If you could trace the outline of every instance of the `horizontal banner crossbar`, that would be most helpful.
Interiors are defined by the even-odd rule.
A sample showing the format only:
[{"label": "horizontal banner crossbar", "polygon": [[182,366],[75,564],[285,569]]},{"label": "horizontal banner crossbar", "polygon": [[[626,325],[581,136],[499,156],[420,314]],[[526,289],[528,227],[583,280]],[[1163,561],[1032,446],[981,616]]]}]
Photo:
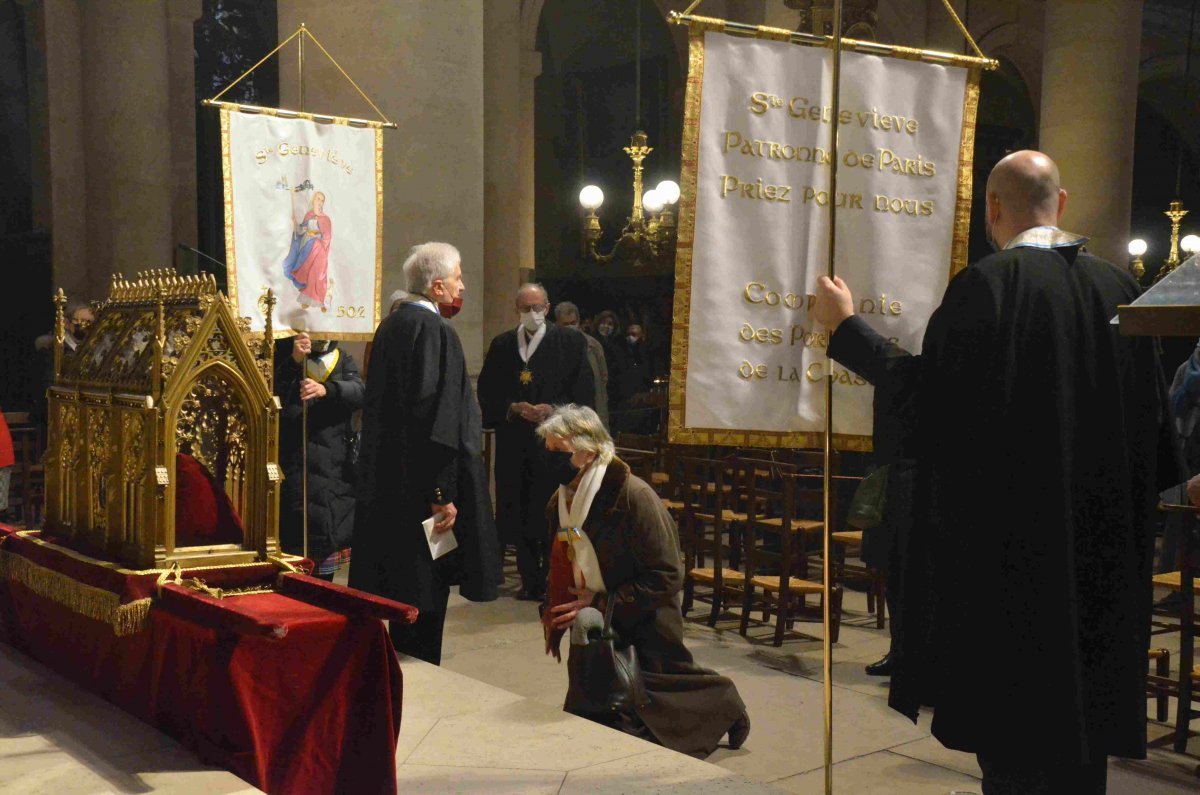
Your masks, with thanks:
[{"label": "horizontal banner crossbar", "polygon": [[[999,68],[998,60],[937,51],[883,44],[869,41],[846,38],[841,38],[841,49],[868,54],[886,56],[961,67],[976,67],[992,71]],[[793,43],[831,48],[834,41],[833,37],[759,26],[707,17],[670,12],[669,22],[681,25],[697,24],[708,28],[736,35],[760,38],[785,39]]]},{"label": "horizontal banner crossbar", "polygon": [[303,119],[319,123],[341,124],[354,127],[396,129],[396,123],[311,113],[286,109],[274,108],[212,100],[203,100],[202,105],[249,113],[254,113],[288,118]]}]

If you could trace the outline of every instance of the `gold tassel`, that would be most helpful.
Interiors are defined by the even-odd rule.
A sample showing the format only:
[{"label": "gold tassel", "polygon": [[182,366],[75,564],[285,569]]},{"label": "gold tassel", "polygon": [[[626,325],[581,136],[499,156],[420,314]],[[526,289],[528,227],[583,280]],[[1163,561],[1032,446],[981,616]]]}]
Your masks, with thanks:
[{"label": "gold tassel", "polygon": [[117,636],[126,636],[142,631],[145,627],[151,604],[151,598],[144,598],[122,605],[118,594],[82,583],[66,575],[38,565],[18,555],[0,549],[0,580],[19,584],[37,595],[60,604],[75,613],[110,625]]}]

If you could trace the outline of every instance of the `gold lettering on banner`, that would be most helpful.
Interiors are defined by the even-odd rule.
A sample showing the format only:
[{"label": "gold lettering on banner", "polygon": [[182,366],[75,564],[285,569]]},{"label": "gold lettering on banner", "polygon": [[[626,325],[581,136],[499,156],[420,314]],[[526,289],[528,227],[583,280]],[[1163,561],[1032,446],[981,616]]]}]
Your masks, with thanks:
[{"label": "gold lettering on banner", "polygon": [[265,165],[271,156],[277,154],[280,158],[293,157],[309,157],[324,160],[348,174],[353,174],[353,166],[348,162],[344,160],[336,149],[326,149],[318,147],[311,147],[305,144],[291,144],[287,142],[281,142],[277,145],[259,149],[253,154],[257,165]]},{"label": "gold lettering on banner", "polygon": [[748,282],[743,291],[743,299],[749,304],[762,304],[772,307],[781,305],[787,308],[796,310],[810,308],[815,299],[815,295],[799,295],[791,292],[783,293],[770,289],[763,282]]},{"label": "gold lettering on banner", "polygon": [[[862,202],[862,194],[856,193],[837,192],[835,199],[837,207],[849,209],[863,209]],[[829,195],[827,191],[819,190],[806,186],[803,191],[803,203],[812,202],[821,207],[828,206],[829,202]]]},{"label": "gold lettering on banner", "polygon": [[[795,119],[829,124],[833,115],[831,106],[815,104],[807,97],[796,96],[786,99],[771,92],[757,91],[750,94],[748,109],[754,115],[761,116],[773,110],[785,110],[788,116]],[[903,115],[888,113],[873,107],[869,109],[839,109],[838,119],[839,125],[850,125],[856,123],[860,128],[915,136],[919,128],[919,120]]]},{"label": "gold lettering on banner", "polygon": [[[745,156],[785,162],[809,163],[821,166],[828,166],[831,159],[829,151],[819,146],[796,145],[772,140],[752,138],[737,130],[727,130],[723,132],[722,154],[736,153]],[[861,153],[850,148],[841,156],[841,162],[847,167],[890,172],[894,175],[927,178],[937,175],[937,164],[920,153],[915,156],[907,156],[887,147],[878,147],[874,151]]]},{"label": "gold lettering on banner", "polygon": [[793,325],[791,328],[790,345],[794,346],[798,343],[807,348],[828,348],[828,332],[816,332],[799,325]]},{"label": "gold lettering on banner", "polygon": [[858,312],[861,314],[876,314],[888,316],[900,316],[902,313],[902,306],[900,301],[894,300],[888,302],[886,294],[881,294],[878,299],[870,298],[866,298],[861,300]]},{"label": "gold lettering on banner", "polygon": [[738,369],[738,374],[740,378],[747,381],[756,380],[762,380],[768,378],[768,370],[767,365],[763,364],[754,365],[747,361],[743,360]]},{"label": "gold lettering on banner", "polygon": [[722,186],[721,191],[721,198],[723,199],[729,196],[783,203],[790,203],[790,197],[791,187],[786,185],[776,185],[764,184],[763,180],[759,178],[752,182],[745,182],[736,177],[727,175],[721,175]]},{"label": "gold lettering on banner", "polygon": [[934,201],[905,198],[891,197],[877,194],[874,198],[874,211],[916,217],[925,217],[932,216],[934,207]]},{"label": "gold lettering on banner", "polygon": [[[856,373],[847,369],[834,367],[830,369],[829,376],[837,384],[852,386],[868,386],[867,381]],[[816,383],[821,382],[826,376],[823,362],[818,361],[811,364],[805,369],[805,377],[809,382]]]},{"label": "gold lettering on banner", "polygon": [[738,338],[745,342],[769,343],[777,345],[783,343],[783,329],[757,328],[748,323],[743,323],[739,330]]}]

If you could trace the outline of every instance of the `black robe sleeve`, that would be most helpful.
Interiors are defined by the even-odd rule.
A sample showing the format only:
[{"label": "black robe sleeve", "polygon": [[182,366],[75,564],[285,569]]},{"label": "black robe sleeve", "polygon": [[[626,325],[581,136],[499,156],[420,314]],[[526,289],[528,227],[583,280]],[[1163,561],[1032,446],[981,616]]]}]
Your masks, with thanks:
[{"label": "black robe sleeve", "polygon": [[458,397],[462,391],[465,368],[461,345],[444,323],[437,324],[422,324],[416,337],[409,365],[406,400],[414,409],[410,415],[414,424],[407,436],[416,443],[410,459],[416,463],[409,471],[419,491],[428,502],[441,505],[453,502],[457,497],[457,457],[460,446],[461,406]]},{"label": "black robe sleeve", "polygon": [[841,324],[831,336],[828,351],[830,357],[857,373],[874,386],[873,420],[875,460],[881,464],[912,456],[917,431],[916,426],[917,397],[919,389],[921,359],[873,330],[860,316],[853,316]]},{"label": "black robe sleeve", "polygon": [[483,428],[494,429],[507,418],[510,403],[506,392],[500,383],[502,367],[501,362],[503,343],[503,335],[494,338],[490,345],[477,381],[477,392],[482,415]]}]

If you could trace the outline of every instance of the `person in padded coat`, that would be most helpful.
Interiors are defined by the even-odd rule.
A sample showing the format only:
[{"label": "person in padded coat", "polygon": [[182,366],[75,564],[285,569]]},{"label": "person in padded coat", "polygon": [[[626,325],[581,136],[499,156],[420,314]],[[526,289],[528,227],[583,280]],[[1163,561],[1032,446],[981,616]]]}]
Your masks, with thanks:
[{"label": "person in padded coat", "polygon": [[275,391],[282,405],[279,427],[280,463],[284,473],[280,511],[280,543],[285,552],[303,554],[303,510],[302,400],[308,400],[308,556],[316,565],[313,574],[330,580],[338,567],[340,553],[351,545],[355,509],[354,474],[357,439],[352,416],[363,406],[365,386],[353,357],[332,341],[314,340],[302,333],[280,343],[276,348]]}]

